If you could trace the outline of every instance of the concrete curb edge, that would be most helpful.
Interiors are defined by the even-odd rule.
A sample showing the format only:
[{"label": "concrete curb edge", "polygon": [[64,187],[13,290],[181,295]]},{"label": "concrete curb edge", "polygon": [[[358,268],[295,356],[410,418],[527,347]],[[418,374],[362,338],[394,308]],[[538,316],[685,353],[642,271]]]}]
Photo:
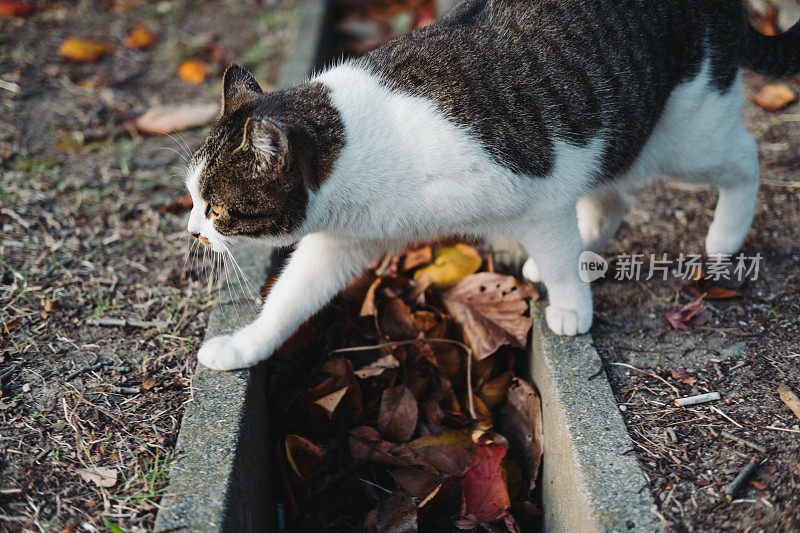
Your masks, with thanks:
[{"label": "concrete curb edge", "polygon": [[[154,528],[154,532],[181,531],[205,532],[220,531],[265,531],[275,522],[274,509],[271,505],[270,444],[266,400],[267,373],[263,364],[249,370],[230,372],[215,372],[198,365],[192,380],[192,397],[186,406],[170,470],[170,481],[163,497]],[[302,83],[316,68],[323,36],[323,24],[327,15],[327,2],[323,0],[302,0],[297,35],[282,64],[278,85],[284,87]],[[227,333],[250,322],[258,311],[252,300],[247,298],[248,290],[235,279],[220,288],[220,295],[234,295],[212,310],[206,330],[205,339]],[[237,260],[249,280],[258,288],[276,264],[276,253],[267,249],[244,249],[236,253]]]},{"label": "concrete curb edge", "polygon": [[665,529],[652,511],[654,504],[646,476],[639,466],[633,450],[633,444],[590,336],[565,337],[555,335],[546,327],[543,304],[534,302],[531,307],[533,330],[531,353],[531,376],[542,398],[544,451],[541,481],[545,505],[545,530],[549,532],[599,531],[606,532],[659,532]]}]

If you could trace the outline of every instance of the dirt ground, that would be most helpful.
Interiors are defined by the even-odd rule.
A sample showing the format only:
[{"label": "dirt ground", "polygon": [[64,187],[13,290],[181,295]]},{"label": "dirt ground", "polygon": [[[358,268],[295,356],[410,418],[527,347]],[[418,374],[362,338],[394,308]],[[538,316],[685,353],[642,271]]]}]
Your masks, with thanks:
[{"label": "dirt ground", "polygon": [[[667,281],[602,281],[595,286],[596,324],[592,331],[635,445],[635,451],[649,479],[661,516],[671,529],[682,531],[800,531],[800,421],[779,399],[777,388],[781,382],[800,394],[800,113],[797,102],[774,114],[748,102],[744,111],[748,127],[760,149],[762,180],[755,222],[744,251],[747,256],[762,255],[758,278],[739,289],[742,297],[709,301],[708,321],[685,332],[670,327],[664,319],[678,292],[688,295],[679,302],[685,304],[703,290],[672,277]],[[605,258],[634,253],[702,254],[705,233],[713,214],[715,195],[703,188],[661,183],[644,189],[636,198],[622,228],[603,253]],[[723,494],[726,487],[754,456],[759,464],[750,479],[729,503]],[[721,393],[722,400],[682,409],[673,405],[674,398],[714,391]],[[746,90],[751,95],[771,80],[745,72]],[[723,430],[767,448],[764,454],[723,436]],[[800,91],[800,79],[788,81],[795,92]]]},{"label": "dirt ground", "polygon": [[[95,531],[109,527],[105,519],[127,531],[150,529],[167,479],[169,463],[184,404],[191,399],[190,382],[196,350],[216,295],[208,283],[211,266],[200,256],[189,257],[184,210],[172,203],[183,197],[182,172],[185,153],[199,142],[203,131],[187,131],[172,138],[137,136],[129,121],[157,103],[218,102],[219,78],[225,64],[235,58],[251,67],[262,82],[274,82],[297,14],[292,0],[266,2],[165,0],[158,2],[120,1],[37,2],[42,11],[22,18],[0,18],[0,304],[0,531]],[[71,36],[115,44],[116,50],[95,63],[72,63],[56,55],[61,42]],[[209,78],[197,85],[183,81],[176,74],[183,59],[198,58],[210,64]],[[131,50],[122,44],[136,24],[143,24],[158,36],[150,50]],[[100,317],[167,323],[148,327],[101,327],[88,323]]]}]

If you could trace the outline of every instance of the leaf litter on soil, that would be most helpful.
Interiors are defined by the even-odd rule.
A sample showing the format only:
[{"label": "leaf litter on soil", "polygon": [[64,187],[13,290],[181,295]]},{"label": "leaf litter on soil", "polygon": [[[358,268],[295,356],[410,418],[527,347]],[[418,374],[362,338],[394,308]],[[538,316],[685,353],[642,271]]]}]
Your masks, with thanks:
[{"label": "leaf litter on soil", "polygon": [[355,279],[327,309],[300,329],[273,358],[269,398],[277,434],[278,493],[287,506],[287,531],[397,531],[520,530],[519,524],[535,524],[541,514],[531,499],[541,459],[541,412],[539,396],[531,386],[513,374],[514,362],[523,355],[531,323],[527,313],[529,299],[538,297],[534,289],[511,276],[479,270],[491,266],[485,252],[463,243],[439,243],[413,248],[377,261],[362,277]]}]

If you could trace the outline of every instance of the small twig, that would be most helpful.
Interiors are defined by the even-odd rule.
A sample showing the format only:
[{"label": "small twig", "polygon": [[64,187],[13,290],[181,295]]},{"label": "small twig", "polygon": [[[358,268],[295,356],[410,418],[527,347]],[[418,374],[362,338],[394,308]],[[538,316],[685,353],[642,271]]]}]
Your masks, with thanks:
[{"label": "small twig", "polygon": [[779,384],[778,389],[779,394],[780,398],[792,411],[800,419],[800,399],[789,387],[784,384]]},{"label": "small twig", "polygon": [[748,440],[726,431],[721,431],[720,434],[724,437],[737,442],[743,445],[753,449],[763,454],[766,454],[768,450],[764,447],[760,445]]},{"label": "small twig", "polygon": [[677,443],[678,442],[678,438],[676,433],[673,428],[669,427],[668,429],[667,427],[667,432],[671,439],[673,443]]},{"label": "small twig", "polygon": [[754,456],[748,464],[726,488],[725,493],[726,498],[730,501],[733,499],[733,495],[737,492],[743,483],[750,477],[756,466],[756,459]]},{"label": "small twig", "polygon": [[625,363],[611,362],[610,365],[620,366],[634,370],[645,374],[655,378],[661,381],[671,388],[676,394],[680,393],[679,389],[671,384],[661,377],[656,374],[652,372],[640,369],[633,366]]},{"label": "small twig", "polygon": [[800,430],[791,429],[787,428],[783,428],[772,426],[763,426],[767,429],[786,432],[795,433],[800,434]]},{"label": "small twig", "polygon": [[123,394],[139,394],[141,391],[140,387],[132,387],[112,386],[111,391],[112,393]]},{"label": "small twig", "polygon": [[16,369],[19,365],[15,363],[0,372],[0,385],[1,385],[6,376]]},{"label": "small twig", "polygon": [[126,327],[124,326],[143,328],[155,327],[161,329],[166,328],[169,323],[162,321],[147,321],[131,320],[119,318],[90,318],[85,322],[89,325],[119,327]]},{"label": "small twig", "polygon": [[774,180],[762,178],[760,182],[765,185],[777,187],[796,188],[800,188],[800,182],[796,181],[790,181]]},{"label": "small twig", "polygon": [[711,410],[722,416],[735,425],[743,429],[743,426],[719,409],[714,406],[709,406]]},{"label": "small twig", "polygon": [[683,407],[690,406],[711,401],[719,400],[721,397],[718,392],[713,392],[689,397],[679,398],[675,400],[675,405]]},{"label": "small twig", "polygon": [[470,414],[473,420],[477,419],[474,407],[473,392],[471,380],[471,364],[473,353],[470,347],[461,342],[449,339],[441,339],[435,338],[433,339],[419,339],[387,342],[375,345],[343,348],[335,349],[328,352],[328,354],[374,350],[396,346],[401,346],[415,344],[424,342],[431,343],[444,343],[459,346],[466,352],[467,358],[467,392]]},{"label": "small twig", "polygon": [[471,370],[472,362],[472,354],[470,350],[467,354],[467,377],[466,379],[467,383],[467,387],[468,403],[470,414],[473,420],[476,420],[477,418],[474,408],[473,392],[472,385],[472,374]]},{"label": "small twig", "polygon": [[98,370],[107,363],[100,362],[92,365],[88,365],[76,370],[71,373],[66,377],[66,381],[69,381],[82,374],[85,372]]},{"label": "small twig", "polygon": [[127,366],[113,365],[107,364],[106,366],[105,364],[105,369],[113,371],[117,371],[123,373],[129,372],[131,367]]}]

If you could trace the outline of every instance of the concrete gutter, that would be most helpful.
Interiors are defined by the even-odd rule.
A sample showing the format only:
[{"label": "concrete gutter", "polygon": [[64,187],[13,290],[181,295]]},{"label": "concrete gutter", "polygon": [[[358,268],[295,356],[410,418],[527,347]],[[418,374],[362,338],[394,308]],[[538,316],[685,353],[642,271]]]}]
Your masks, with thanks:
[{"label": "concrete gutter", "polygon": [[[156,519],[154,531],[230,532],[269,531],[276,522],[271,491],[271,445],[266,400],[267,374],[263,364],[249,370],[230,372],[211,371],[199,365],[192,380],[192,397],[186,406],[175,450],[175,458],[170,468],[170,482],[161,501],[161,509]],[[291,86],[303,82],[318,65],[327,3],[323,0],[303,0],[296,40],[282,63],[278,86]],[[211,313],[205,336],[209,338],[232,331],[250,322],[257,313],[253,294],[235,280],[229,280],[220,290],[220,294],[234,296],[219,303]],[[237,260],[250,281],[258,288],[277,264],[275,252],[263,249],[246,249],[236,253]]]},{"label": "concrete gutter", "polygon": [[555,336],[546,326],[543,303],[534,303],[531,310],[533,329],[531,352],[531,377],[541,396],[543,417],[543,469],[540,482],[543,493],[546,532],[655,532],[666,531],[653,512],[654,503],[645,475],[638,465],[633,446],[599,357],[589,335],[574,337]]},{"label": "concrete gutter", "polygon": [[[565,338],[552,335],[546,327],[542,304],[534,304],[531,311],[534,324],[531,352],[531,376],[542,397],[544,450],[541,484],[543,492],[546,532],[586,532],[665,531],[651,510],[654,504],[646,480],[632,452],[633,445],[590,337]],[[266,401],[267,373],[263,364],[247,371],[217,372],[198,366],[192,382],[192,400],[187,403],[170,471],[170,480],[153,531],[163,533],[174,531],[215,532],[277,531],[271,484],[272,450]],[[296,39],[282,65],[279,86],[290,86],[302,82],[318,65],[326,44],[325,21],[327,15],[326,0],[304,0]],[[212,311],[205,338],[227,333],[251,321],[258,310],[235,279],[219,293],[236,297],[223,301]],[[258,286],[280,262],[276,254],[263,250],[241,250],[236,257],[250,281]],[[497,261],[518,269],[526,257],[519,247],[506,239],[493,241]],[[439,0],[439,6],[448,7],[454,0]]]}]

